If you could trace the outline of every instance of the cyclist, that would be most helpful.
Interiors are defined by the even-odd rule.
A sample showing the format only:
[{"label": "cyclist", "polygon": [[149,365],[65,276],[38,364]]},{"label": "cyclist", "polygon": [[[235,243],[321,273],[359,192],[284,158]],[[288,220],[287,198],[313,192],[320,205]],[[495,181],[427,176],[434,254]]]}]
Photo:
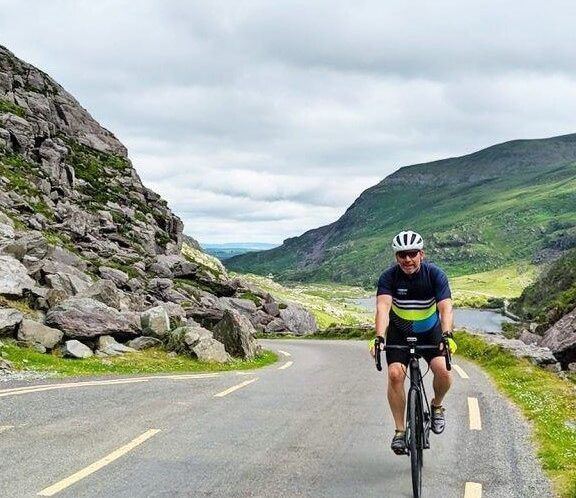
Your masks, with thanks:
[{"label": "cyclist", "polygon": [[[387,344],[403,345],[407,344],[406,335],[418,337],[418,344],[430,344],[439,346],[438,351],[434,350],[422,353],[422,357],[427,361],[434,376],[433,383],[434,397],[431,401],[432,422],[430,427],[435,434],[443,433],[445,426],[445,413],[442,402],[452,383],[451,373],[446,369],[442,342],[443,336],[452,337],[453,319],[451,292],[446,274],[436,266],[425,261],[423,238],[417,233],[410,230],[401,232],[393,238],[392,247],[395,254],[396,264],[383,272],[378,281],[376,316],[375,321],[376,335],[385,338]],[[406,450],[404,413],[406,401],[404,383],[408,361],[408,351],[391,349],[386,351],[386,358],[388,366],[388,399],[393,416],[396,429],[390,448],[397,454],[405,454]]]}]

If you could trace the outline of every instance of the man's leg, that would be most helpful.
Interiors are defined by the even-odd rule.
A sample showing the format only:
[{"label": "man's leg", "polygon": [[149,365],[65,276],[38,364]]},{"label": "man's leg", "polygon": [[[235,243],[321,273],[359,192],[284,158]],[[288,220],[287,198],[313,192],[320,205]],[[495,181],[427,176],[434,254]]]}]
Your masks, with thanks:
[{"label": "man's leg", "polygon": [[452,381],[451,372],[446,369],[445,360],[444,356],[434,357],[430,363],[430,367],[434,375],[433,383],[434,397],[431,401],[432,421],[431,428],[434,433],[439,434],[443,432],[445,427],[445,418],[444,409],[442,405],[443,400],[451,385]]},{"label": "man's leg", "polygon": [[434,397],[431,402],[435,406],[441,406],[444,398],[452,383],[452,377],[451,372],[446,369],[445,358],[442,356],[433,357],[430,363],[430,367],[434,375],[433,381]]},{"label": "man's leg", "polygon": [[406,398],[404,386],[405,376],[406,378],[405,367],[402,363],[395,362],[388,365],[388,399],[394,420],[395,424],[396,430],[403,431],[405,430],[405,410]]}]

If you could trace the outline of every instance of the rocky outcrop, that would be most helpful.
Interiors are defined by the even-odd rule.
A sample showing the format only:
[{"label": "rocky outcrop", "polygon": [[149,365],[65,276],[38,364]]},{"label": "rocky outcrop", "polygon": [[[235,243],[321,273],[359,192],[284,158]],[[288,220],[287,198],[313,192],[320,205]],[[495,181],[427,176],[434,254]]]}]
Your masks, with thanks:
[{"label": "rocky outcrop", "polygon": [[317,325],[313,316],[302,306],[294,303],[290,303],[283,309],[279,310],[280,318],[284,321],[287,329],[297,335],[306,335],[311,334],[317,331]]},{"label": "rocky outcrop", "polygon": [[576,362],[576,308],[567,314],[546,331],[539,344],[541,346],[549,348],[559,360],[564,368],[567,368],[570,363]]},{"label": "rocky outcrop", "polygon": [[[169,209],[165,200],[144,186],[128,158],[126,149],[109,131],[103,128],[57,83],[41,71],[18,59],[4,47],[0,47],[0,295],[19,300],[27,315],[44,316],[43,323],[30,321],[14,310],[0,309],[0,333],[41,349],[50,350],[61,346],[66,355],[81,357],[94,353],[108,356],[155,345],[170,346],[175,328],[189,327],[182,335],[183,352],[207,361],[228,361],[233,356],[252,358],[258,350],[253,323],[264,334],[272,321],[275,331],[306,333],[313,329],[311,318],[301,309],[287,305],[281,314],[280,305],[270,295],[230,277],[220,262],[204,253],[192,238],[183,246],[183,223]],[[116,341],[132,339],[127,346]]]}]

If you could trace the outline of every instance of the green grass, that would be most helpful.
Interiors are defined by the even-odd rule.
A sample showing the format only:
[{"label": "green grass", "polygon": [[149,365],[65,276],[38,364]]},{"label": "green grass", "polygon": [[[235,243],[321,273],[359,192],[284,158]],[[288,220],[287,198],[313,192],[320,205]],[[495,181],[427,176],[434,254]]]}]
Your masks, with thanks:
[{"label": "green grass", "polygon": [[168,352],[159,348],[152,348],[136,353],[128,353],[122,356],[101,358],[93,357],[81,360],[61,357],[57,353],[49,354],[43,354],[31,349],[18,347],[13,341],[3,343],[1,350],[2,357],[10,361],[17,370],[30,370],[42,372],[48,372],[61,377],[76,376],[125,375],[201,372],[244,370],[259,368],[275,363],[278,359],[277,353],[265,350],[255,360],[235,360],[225,364],[201,361],[182,355],[174,357],[168,356]]},{"label": "green grass", "polygon": [[566,422],[576,420],[576,393],[574,384],[538,367],[523,359],[518,359],[498,346],[488,344],[480,338],[459,331],[455,335],[459,346],[458,353],[465,357],[474,361],[487,371],[499,389],[518,406],[534,428],[534,438],[542,465],[552,482],[557,495],[563,498],[573,498],[576,494],[576,431],[567,427]]},{"label": "green grass", "polygon": [[15,104],[0,98],[0,113],[8,112],[19,116],[20,117],[25,117],[26,114],[25,109]]}]

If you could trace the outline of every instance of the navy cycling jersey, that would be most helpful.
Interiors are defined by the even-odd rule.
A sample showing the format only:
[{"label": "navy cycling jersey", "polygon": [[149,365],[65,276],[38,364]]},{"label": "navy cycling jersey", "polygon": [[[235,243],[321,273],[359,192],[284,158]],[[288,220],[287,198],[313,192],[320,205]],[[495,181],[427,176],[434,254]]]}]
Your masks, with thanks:
[{"label": "navy cycling jersey", "polygon": [[390,312],[390,319],[391,323],[407,334],[428,332],[434,329],[439,323],[439,315],[437,307],[438,302],[451,297],[451,292],[446,274],[434,264],[422,262],[419,271],[411,275],[405,274],[397,264],[384,271],[379,279],[377,295],[387,294],[392,296],[392,306]]}]

